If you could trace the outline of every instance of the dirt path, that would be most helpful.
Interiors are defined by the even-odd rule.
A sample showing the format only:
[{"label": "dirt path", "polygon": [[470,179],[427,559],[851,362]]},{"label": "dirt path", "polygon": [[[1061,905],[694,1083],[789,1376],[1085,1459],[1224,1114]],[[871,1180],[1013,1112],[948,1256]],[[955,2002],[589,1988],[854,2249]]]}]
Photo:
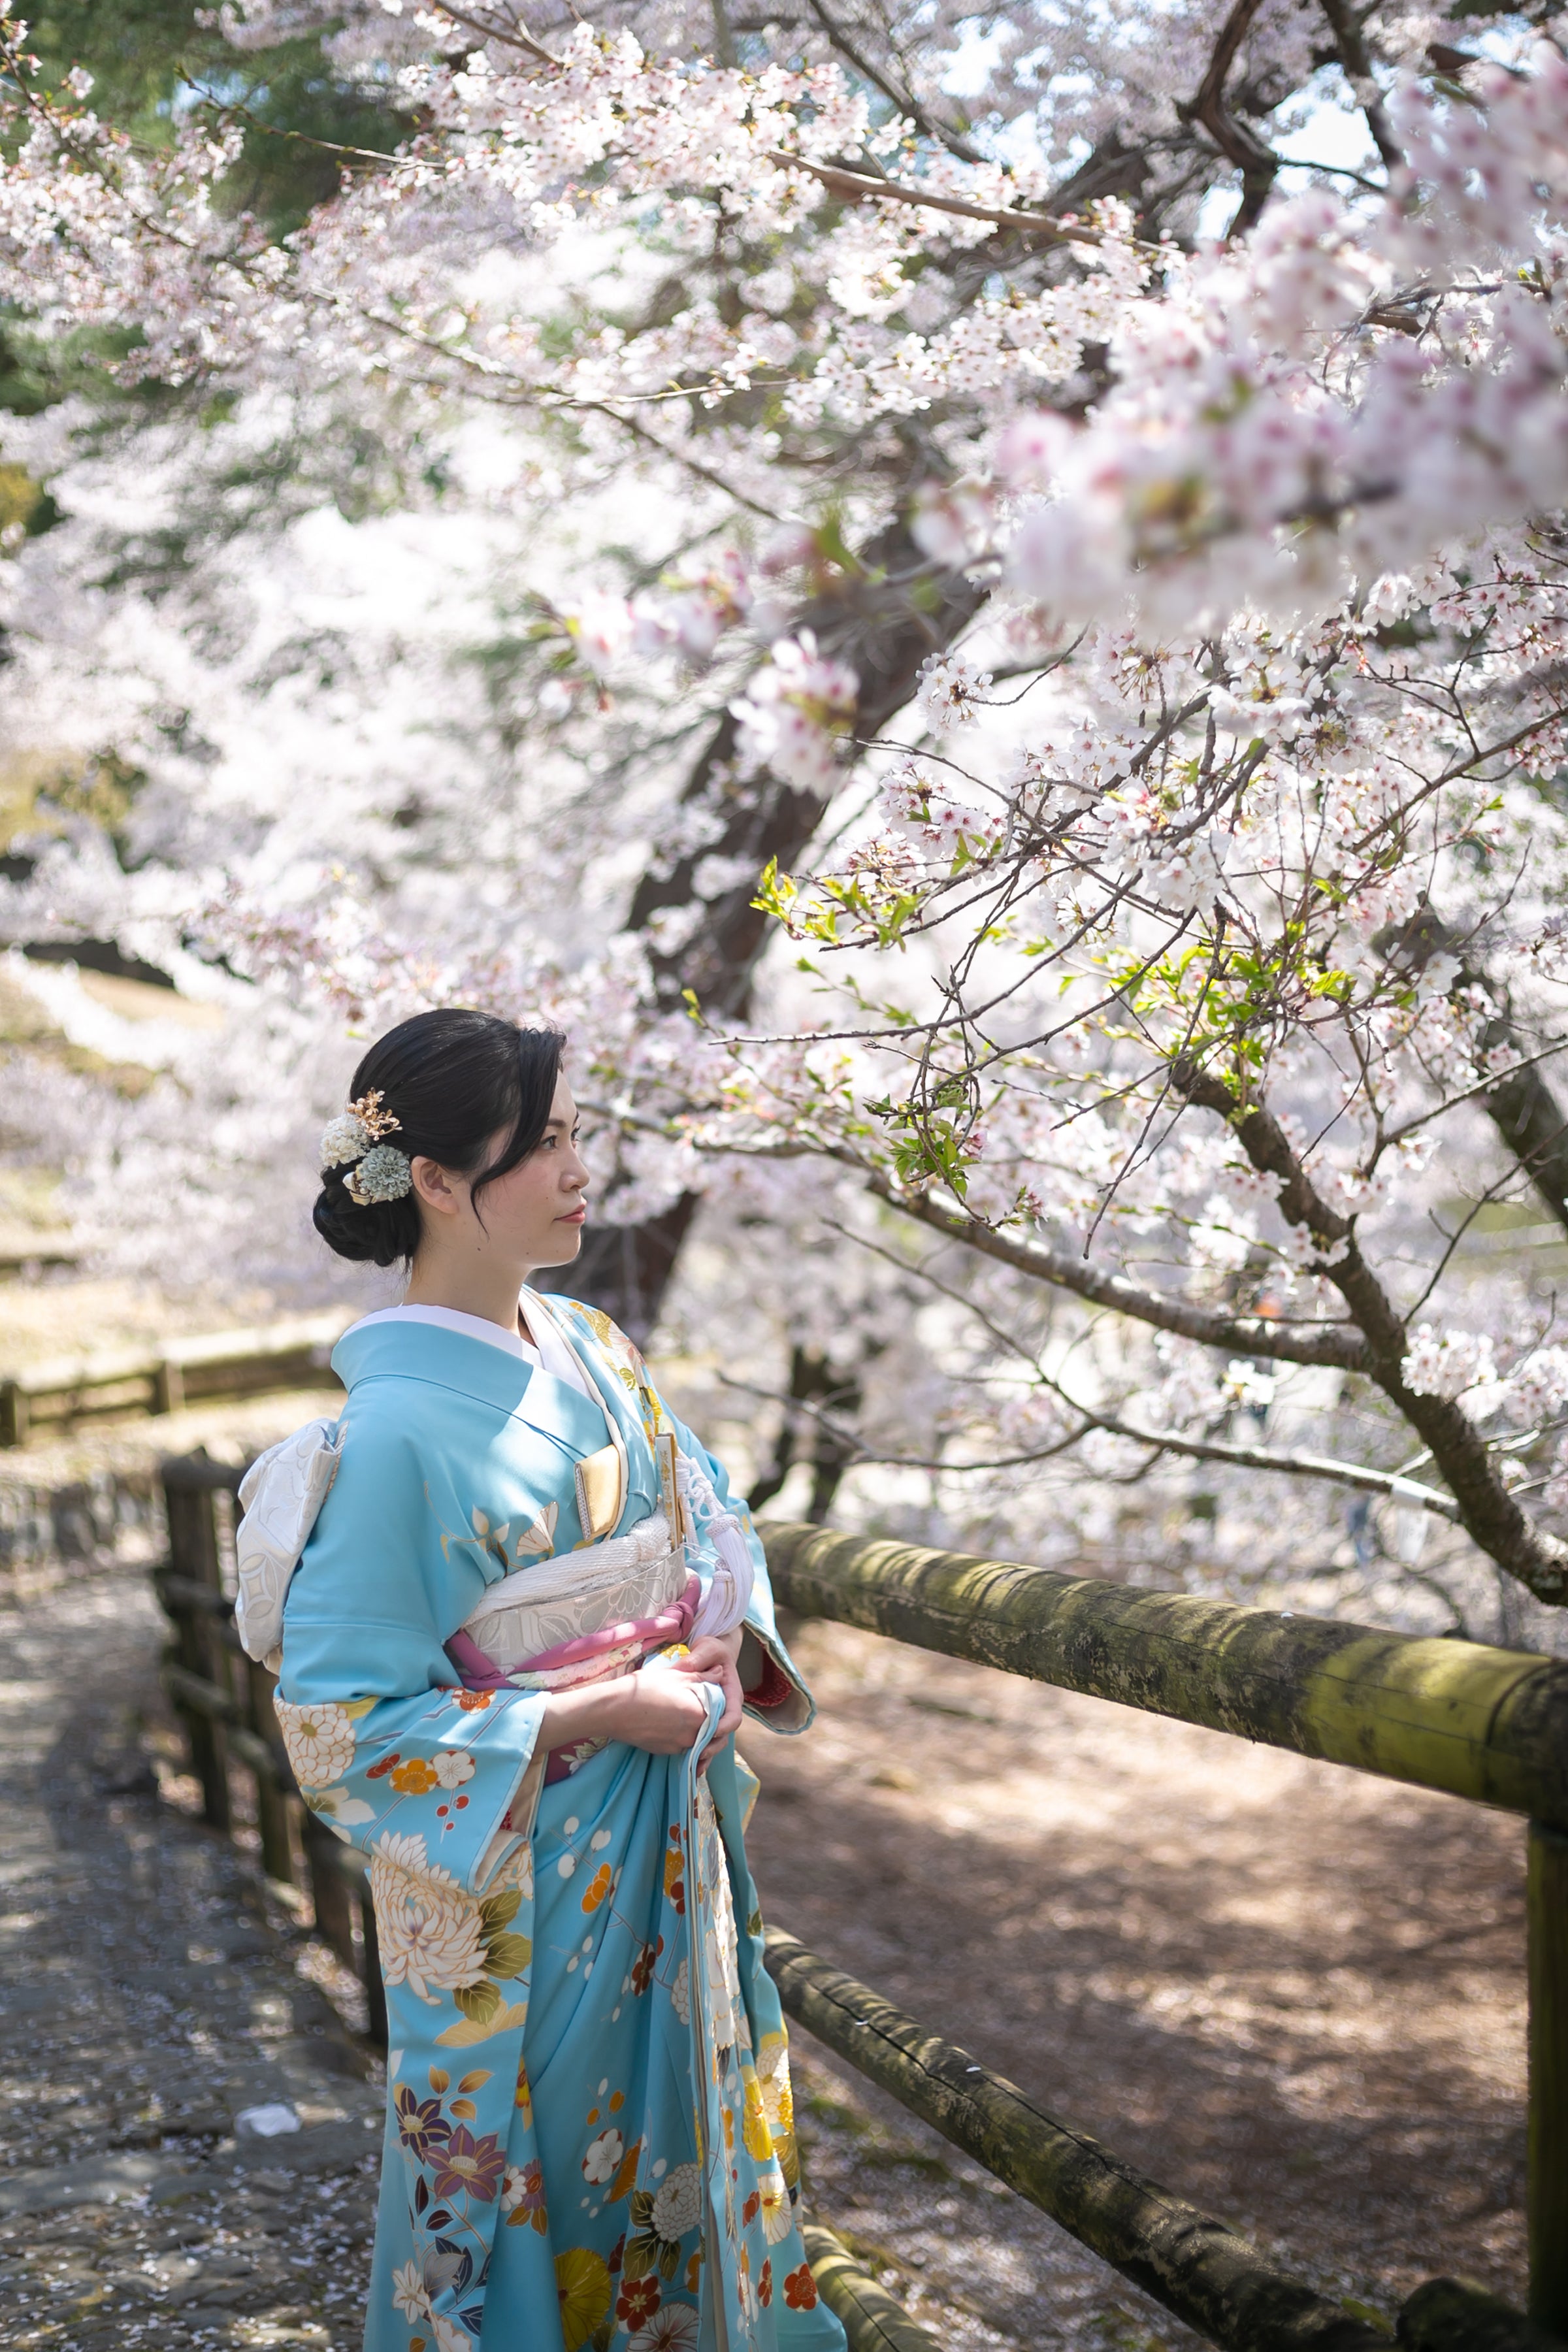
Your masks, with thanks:
[{"label": "dirt path", "polygon": [[[768,1915],[1163,2182],[1229,2220],[1316,2284],[1391,2313],[1422,2276],[1457,2270],[1523,2298],[1523,1826],[1505,1817],[818,1624],[803,1629],[799,1652],[823,1704],[818,1729],[796,1742],[749,1730],[745,1746],[764,1783],[750,1842]],[[1184,2332],[1036,2214],[821,2054],[807,2061],[813,2201],[862,2245],[895,2256],[913,2298],[953,2345],[1175,2344]]]},{"label": "dirt path", "polygon": [[[160,1795],[143,1731],[157,1701],[156,1664],[163,1627],[143,1574],[121,1567],[37,1581],[25,1601],[0,1604],[0,1707],[4,1707],[5,1829],[0,1857],[0,2344],[64,2352],[178,2352],[184,2347],[301,2346],[312,2352],[356,2352],[361,2334],[382,2100],[366,2059],[310,1975],[311,1947],[268,1917],[254,1865]],[[283,2106],[299,2128],[263,2137],[245,2126],[247,2113]]]}]

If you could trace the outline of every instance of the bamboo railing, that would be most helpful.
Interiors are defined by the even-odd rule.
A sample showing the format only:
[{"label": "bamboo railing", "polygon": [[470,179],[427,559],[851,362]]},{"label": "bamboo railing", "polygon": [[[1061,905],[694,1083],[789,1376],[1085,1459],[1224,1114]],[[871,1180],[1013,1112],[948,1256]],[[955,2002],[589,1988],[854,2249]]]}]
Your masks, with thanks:
[{"label": "bamboo railing", "polygon": [[[815,1526],[763,1527],[774,1596],[785,1607],[1044,1682],[1522,1814],[1529,1818],[1529,2317],[1461,2280],[1428,2280],[1397,2314],[1397,2336],[1413,2352],[1526,2352],[1568,2337],[1568,1664],[1555,1659],[1126,1588],[1011,1563],[839,1535]],[[769,1936],[769,1962],[787,2013],[1204,2336],[1230,2352],[1367,2352],[1389,2336],[1269,2263],[1235,2232],[1136,2171],[1075,2127],[1044,2113],[1016,2087],[780,1932]],[[857,2352],[879,2340],[848,2329]]]}]

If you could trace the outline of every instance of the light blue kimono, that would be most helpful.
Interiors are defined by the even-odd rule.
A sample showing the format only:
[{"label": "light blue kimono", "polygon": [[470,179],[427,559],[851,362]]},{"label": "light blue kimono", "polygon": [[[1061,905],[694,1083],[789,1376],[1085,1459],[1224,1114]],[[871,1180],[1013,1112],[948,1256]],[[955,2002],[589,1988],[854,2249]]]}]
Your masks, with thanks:
[{"label": "light blue kimono", "polygon": [[[625,1445],[627,1489],[617,1534],[660,1508],[653,1438],[670,1429],[746,1530],[757,1577],[747,1621],[787,1699],[773,1720],[804,1728],[811,1705],[778,1639],[762,1549],[721,1468],[664,1408],[633,1345],[599,1312],[556,1298],[549,1302],[605,1408],[524,1360],[447,1328],[395,1320],[351,1329],[332,1358],[348,1391],[338,1470],[292,1581],[285,1610],[279,1717],[307,1802],[369,1855],[389,2014],[388,2119],[365,2352],[844,2352],[843,2329],[817,2298],[792,2210],[797,2175],[783,2013],[762,1960],[761,1923],[742,1838],[756,1783],[729,1743],[700,1777],[696,1754],[664,1759],[614,1741],[574,1756],[572,1776],[544,1786],[539,1692],[462,1690],[444,1645],[502,1574],[584,1545],[574,1466],[605,1447],[607,1410]],[[699,1530],[688,1556],[706,1584],[714,1564]]]}]

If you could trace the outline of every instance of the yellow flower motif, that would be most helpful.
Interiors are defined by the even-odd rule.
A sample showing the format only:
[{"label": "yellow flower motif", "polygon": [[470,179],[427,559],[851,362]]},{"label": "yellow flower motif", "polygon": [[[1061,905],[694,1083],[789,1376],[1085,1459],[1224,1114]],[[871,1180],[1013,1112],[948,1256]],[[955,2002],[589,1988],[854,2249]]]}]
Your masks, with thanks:
[{"label": "yellow flower motif", "polygon": [[594,2333],[609,2312],[612,2290],[608,2268],[603,2258],[589,2249],[579,2247],[566,2250],[554,2260],[563,2336],[566,2352],[577,2352]]},{"label": "yellow flower motif", "polygon": [[401,1795],[423,1795],[438,1784],[438,1775],[429,1763],[421,1759],[414,1758],[395,1768],[389,1776],[392,1788]]},{"label": "yellow flower motif", "polygon": [[793,2095],[786,2038],[782,2032],[764,2035],[757,2057],[757,2074],[763,2110],[773,2139],[777,2140],[794,2134]]},{"label": "yellow flower motif", "polygon": [[758,2079],[752,2068],[748,2065],[742,2067],[743,2096],[743,2139],[747,2150],[758,2162],[764,2162],[773,2157],[773,2143]]},{"label": "yellow flower motif", "polygon": [[330,1702],[314,1706],[297,1706],[275,1696],[274,1705],[290,1765],[302,1790],[324,1789],[342,1778],[353,1762],[355,1743],[352,1719],[346,1706]]}]

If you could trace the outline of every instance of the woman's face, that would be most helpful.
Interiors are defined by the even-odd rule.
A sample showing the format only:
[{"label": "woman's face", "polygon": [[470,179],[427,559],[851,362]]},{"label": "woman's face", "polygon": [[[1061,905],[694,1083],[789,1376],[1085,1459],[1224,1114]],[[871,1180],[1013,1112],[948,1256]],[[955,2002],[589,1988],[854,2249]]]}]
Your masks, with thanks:
[{"label": "woman's face", "polygon": [[[537,1148],[512,1170],[482,1188],[476,1209],[468,1181],[423,1158],[413,1162],[414,1183],[422,1203],[426,1233],[443,1247],[490,1255],[525,1268],[568,1264],[579,1255],[590,1174],[577,1150],[578,1114],[564,1075],[558,1078],[545,1134]],[[493,1159],[506,1144],[505,1129],[490,1139],[486,1157]]]}]

